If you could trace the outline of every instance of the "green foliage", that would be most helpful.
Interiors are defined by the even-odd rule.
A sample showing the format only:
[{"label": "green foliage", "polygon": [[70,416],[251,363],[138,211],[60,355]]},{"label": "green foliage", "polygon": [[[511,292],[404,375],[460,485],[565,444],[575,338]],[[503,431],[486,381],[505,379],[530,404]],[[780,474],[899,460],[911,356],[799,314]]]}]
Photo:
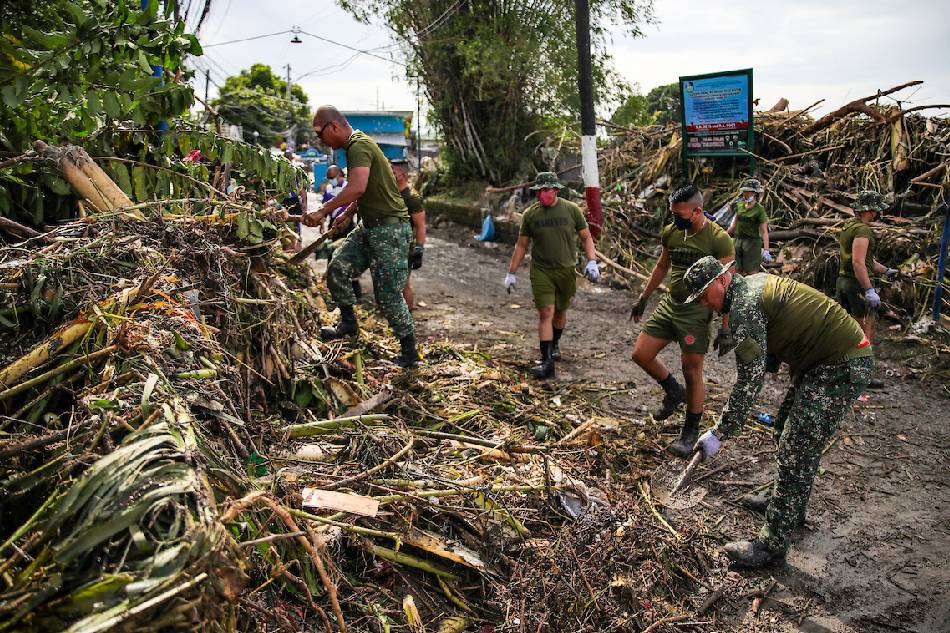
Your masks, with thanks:
[{"label": "green foliage", "polygon": [[[194,103],[192,88],[177,80],[188,75],[183,63],[187,56],[202,53],[196,37],[185,32],[184,22],[176,18],[176,2],[152,0],[147,10],[141,10],[139,0],[53,0],[37,3],[14,0],[0,5],[0,152],[6,157],[23,154],[37,138],[52,144],[68,142],[83,146],[133,200],[206,196],[216,163],[232,163],[232,172],[247,188],[272,193],[286,191],[306,180],[285,159],[272,157],[266,150],[189,127],[180,119]],[[50,166],[22,162],[0,169],[0,213],[33,224],[74,216],[76,206],[69,187]],[[181,160],[196,148],[202,153],[200,162]],[[160,121],[171,122],[171,130],[161,135],[155,131]],[[161,66],[167,76],[152,77],[152,66]]]},{"label": "green foliage", "polygon": [[269,146],[279,143],[284,137],[283,131],[295,124],[295,136],[297,143],[309,142],[313,136],[310,109],[307,95],[299,85],[291,85],[291,102],[286,99],[287,82],[274,74],[269,66],[262,64],[255,64],[238,75],[227,78],[218,97],[212,104],[227,121],[241,126],[247,139]]},{"label": "green foliage", "polygon": [[[408,74],[419,74],[424,82],[430,107],[429,118],[441,129],[446,141],[444,157],[454,178],[484,178],[498,184],[530,170],[531,145],[529,135],[551,119],[575,121],[579,110],[573,0],[532,1],[528,0],[470,0],[456,4],[432,0],[338,0],[339,5],[364,22],[381,15],[410,59]],[[603,107],[619,100],[624,84],[611,72],[606,29],[609,24],[622,24],[634,35],[640,35],[639,25],[652,20],[652,0],[591,0],[593,69],[596,102]]]},{"label": "green foliage", "polygon": [[647,102],[647,111],[653,118],[653,123],[664,125],[668,123],[678,121],[680,117],[681,108],[681,104],[679,92],[679,84],[676,82],[670,84],[656,87],[652,89],[646,96]]},{"label": "green foliage", "polygon": [[678,82],[652,88],[647,95],[642,95],[638,87],[627,96],[611,117],[611,122],[623,126],[665,125],[679,120],[681,107]]}]

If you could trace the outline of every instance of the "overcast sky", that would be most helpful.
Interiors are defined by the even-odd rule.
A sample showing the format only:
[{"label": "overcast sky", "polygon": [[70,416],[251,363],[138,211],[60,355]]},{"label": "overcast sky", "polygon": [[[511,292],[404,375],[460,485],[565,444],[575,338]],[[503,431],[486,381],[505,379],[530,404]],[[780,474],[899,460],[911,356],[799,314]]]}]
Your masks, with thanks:
[{"label": "overcast sky", "polygon": [[[638,83],[645,92],[655,86],[676,81],[678,76],[753,67],[755,96],[766,109],[781,97],[788,98],[794,110],[825,98],[822,108],[833,109],[852,99],[913,80],[925,80],[924,86],[903,91],[899,96],[916,104],[950,104],[950,1],[944,0],[784,0],[721,0],[702,3],[685,0],[655,0],[657,24],[645,27],[645,38],[633,39],[616,29],[610,48],[617,70],[629,83]],[[401,66],[302,34],[303,44],[291,44],[291,33],[218,46],[214,44],[302,27],[302,31],[399,61],[399,54],[383,25],[365,26],[357,23],[330,0],[215,0],[209,19],[199,35],[207,55],[194,61],[197,67],[210,69],[212,81],[218,83],[256,62],[266,63],[283,76],[285,64],[291,64],[291,78],[308,92],[311,104],[332,103],[343,109],[416,109],[415,86],[406,82]],[[197,84],[199,95],[205,90],[203,80]]]}]

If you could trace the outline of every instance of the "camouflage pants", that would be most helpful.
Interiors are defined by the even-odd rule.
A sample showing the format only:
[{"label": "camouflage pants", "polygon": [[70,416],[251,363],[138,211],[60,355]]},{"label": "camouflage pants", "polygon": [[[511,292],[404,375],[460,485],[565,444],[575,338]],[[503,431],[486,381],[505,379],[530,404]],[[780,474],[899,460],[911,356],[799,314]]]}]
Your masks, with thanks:
[{"label": "camouflage pants", "polygon": [[869,382],[873,368],[873,357],[862,357],[831,365],[818,365],[797,378],[787,394],[780,410],[776,427],[781,428],[777,456],[778,467],[771,498],[766,511],[766,522],[759,535],[769,549],[783,552],[788,549],[791,531],[803,520],[822,452],[853,404]]},{"label": "camouflage pants", "polygon": [[411,228],[408,222],[370,227],[361,226],[351,231],[334,252],[327,270],[327,283],[334,301],[339,305],[354,305],[356,300],[351,281],[369,267],[372,276],[375,299],[398,339],[414,334],[413,321],[402,294],[408,278],[408,267],[407,254],[412,236]]}]

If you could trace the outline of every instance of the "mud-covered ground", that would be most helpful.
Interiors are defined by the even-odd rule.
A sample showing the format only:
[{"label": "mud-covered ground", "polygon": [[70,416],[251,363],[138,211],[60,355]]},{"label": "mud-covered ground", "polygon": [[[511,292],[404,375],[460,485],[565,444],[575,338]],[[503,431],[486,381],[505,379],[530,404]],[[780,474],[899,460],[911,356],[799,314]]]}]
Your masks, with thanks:
[{"label": "mud-covered ground", "polygon": [[[821,632],[950,631],[950,425],[946,424],[950,398],[946,385],[919,378],[922,372],[892,358],[904,353],[899,342],[879,345],[878,374],[888,374],[886,389],[869,392],[846,420],[826,454],[810,501],[806,528],[797,534],[785,564],[743,577],[778,581],[757,617],[750,612],[751,598],[728,606],[733,616],[726,624],[735,629]],[[412,273],[418,304],[415,314],[420,339],[463,342],[525,369],[538,357],[535,317],[526,268],[522,268],[516,290],[508,296],[502,287],[511,247],[504,245],[473,246],[469,229],[450,226],[430,231],[422,270]],[[634,426],[659,404],[662,390],[630,360],[630,351],[640,326],[628,321],[630,292],[581,281],[561,347],[564,356],[549,387],[553,397],[566,385],[580,382],[590,386],[584,391],[609,413]],[[699,514],[721,542],[753,536],[762,518],[736,504],[740,495],[769,481],[774,473],[775,447],[768,430],[761,426],[745,440],[727,446],[707,469],[716,471],[701,480],[709,493],[700,504],[683,512]],[[735,376],[733,355],[721,359],[708,354],[704,372],[709,390],[703,427],[710,425],[725,400]],[[787,373],[769,379],[757,410],[775,414],[788,382]],[[677,348],[671,345],[661,357],[681,379]],[[670,419],[667,441],[674,439],[681,414]]]}]

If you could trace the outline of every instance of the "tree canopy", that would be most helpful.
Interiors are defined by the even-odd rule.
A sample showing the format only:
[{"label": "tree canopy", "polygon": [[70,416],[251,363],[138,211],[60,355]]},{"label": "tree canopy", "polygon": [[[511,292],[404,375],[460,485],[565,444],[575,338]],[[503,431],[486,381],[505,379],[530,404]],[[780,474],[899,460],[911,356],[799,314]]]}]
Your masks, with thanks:
[{"label": "tree canopy", "polygon": [[255,64],[238,74],[227,78],[213,104],[223,118],[230,122],[241,126],[246,140],[269,146],[284,140],[286,130],[295,125],[295,138],[298,143],[309,141],[313,135],[311,128],[311,114],[306,93],[299,85],[293,84],[291,88],[291,101],[286,100],[287,81],[272,73],[270,66],[263,64]]},{"label": "tree canopy", "polygon": [[[574,4],[571,0],[461,0],[450,3],[434,0],[337,0],[340,5],[364,23],[379,18],[389,27],[409,60],[407,75],[421,76],[430,106],[429,118],[443,131],[446,157],[452,174],[461,178],[485,178],[496,184],[530,171],[531,148],[527,137],[552,122],[576,121],[579,110]],[[593,70],[596,102],[601,108],[615,102],[622,93],[623,83],[612,71],[607,51],[607,26],[621,23],[631,35],[640,36],[640,27],[652,19],[652,0],[591,0]]]},{"label": "tree canopy", "polygon": [[[210,171],[229,163],[245,186],[276,191],[291,189],[302,178],[285,159],[275,160],[268,151],[226,139],[186,119],[194,100],[185,58],[202,53],[197,37],[187,32],[177,2],[152,0],[143,11],[139,0],[51,0],[39,3],[14,0],[0,4],[0,150],[7,159],[0,162],[0,215],[12,216],[33,224],[74,215],[77,208],[69,186],[54,171],[23,156],[37,139],[53,144],[66,142],[80,144],[101,163],[124,192],[139,199],[170,198],[208,194]],[[190,155],[201,159],[182,160]]]},{"label": "tree canopy", "polygon": [[639,126],[657,124],[662,125],[679,120],[681,106],[678,82],[666,85],[658,86],[650,90],[647,95],[643,95],[638,88],[627,95],[621,104],[614,112],[610,119],[612,123],[625,126]]}]

